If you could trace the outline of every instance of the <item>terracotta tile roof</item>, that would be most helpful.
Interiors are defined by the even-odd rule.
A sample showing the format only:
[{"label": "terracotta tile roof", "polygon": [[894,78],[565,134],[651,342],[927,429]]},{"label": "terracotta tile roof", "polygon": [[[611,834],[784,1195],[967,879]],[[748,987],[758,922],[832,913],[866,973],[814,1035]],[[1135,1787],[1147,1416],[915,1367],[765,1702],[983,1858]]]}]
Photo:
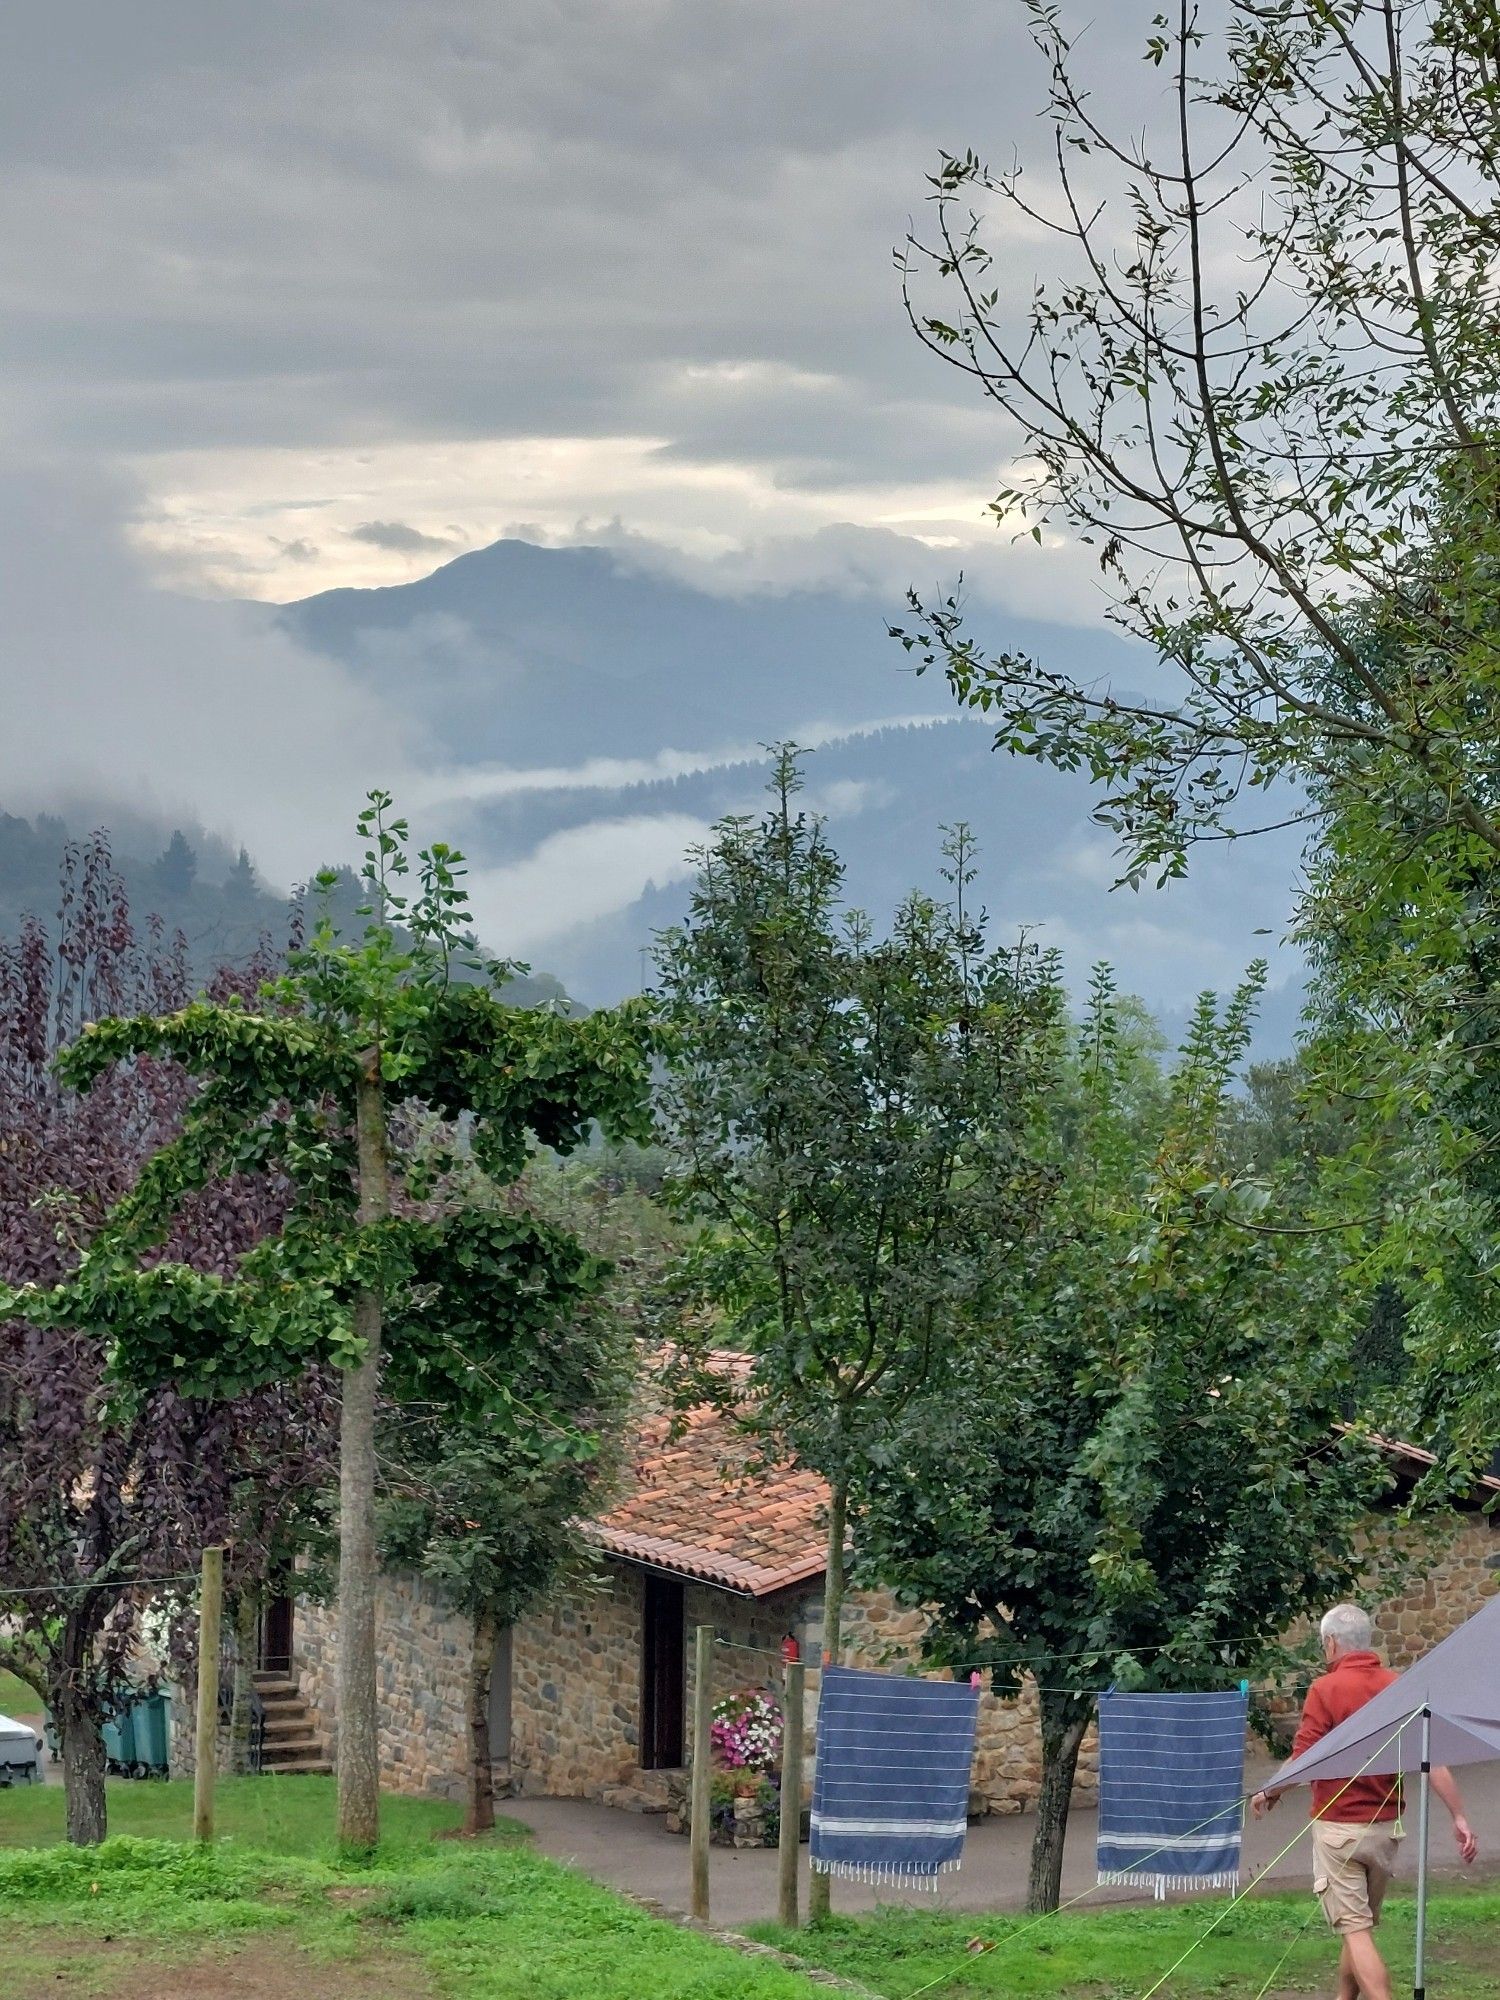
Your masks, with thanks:
[{"label": "terracotta tile roof", "polygon": [[[1427,1449],[1403,1440],[1392,1438],[1342,1422],[1335,1428],[1341,1435],[1363,1437],[1377,1450],[1390,1458],[1405,1462],[1426,1471],[1437,1465],[1438,1461],[1435,1455]],[[1500,1493],[1500,1477],[1491,1472],[1475,1476],[1473,1486],[1476,1497],[1488,1493]]]},{"label": "terracotta tile roof", "polygon": [[618,1505],[592,1525],[600,1545],[613,1555],[759,1598],[821,1575],[826,1563],[821,1511],[827,1500],[827,1485],[820,1476],[796,1466],[747,1471],[753,1448],[716,1409],[704,1408],[691,1412],[682,1433],[673,1439],[666,1418],[646,1420],[633,1455],[631,1490]]},{"label": "terracotta tile roof", "polygon": [[[690,1413],[680,1434],[673,1439],[667,1418],[648,1418],[642,1425],[633,1456],[627,1497],[590,1527],[601,1548],[618,1557],[759,1598],[820,1576],[826,1564],[822,1513],[829,1493],[823,1477],[797,1466],[750,1470],[754,1449],[720,1411],[705,1406]],[[1366,1432],[1370,1442],[1389,1458],[1426,1468],[1435,1463],[1432,1454],[1408,1442]],[[749,1369],[744,1357],[726,1353],[713,1357],[725,1375],[742,1378]],[[1475,1483],[1480,1490],[1500,1491],[1500,1478],[1485,1475]],[[1339,1424],[1340,1434],[1355,1434],[1353,1426]]]}]

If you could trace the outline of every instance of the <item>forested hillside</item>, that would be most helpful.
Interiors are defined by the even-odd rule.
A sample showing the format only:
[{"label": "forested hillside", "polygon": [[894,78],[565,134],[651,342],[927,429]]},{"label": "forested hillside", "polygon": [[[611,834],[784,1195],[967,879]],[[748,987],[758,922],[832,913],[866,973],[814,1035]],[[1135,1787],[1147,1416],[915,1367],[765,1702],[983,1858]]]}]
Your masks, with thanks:
[{"label": "forested hillside", "polygon": [[[0,938],[14,938],[29,915],[53,930],[61,892],[61,870],[66,849],[103,831],[112,851],[115,868],[126,887],[131,918],[139,929],[154,921],[169,935],[181,933],[194,976],[203,977],[209,968],[245,962],[264,939],[281,948],[293,934],[298,915],[296,901],[264,884],[244,847],[236,850],[196,827],[174,827],[113,806],[106,812],[39,813],[32,820],[0,810]],[[361,890],[347,867],[326,899],[309,899],[301,915],[304,923],[325,907],[342,929],[358,928]],[[544,972],[515,979],[509,989],[520,1006],[566,997],[559,981]]]}]

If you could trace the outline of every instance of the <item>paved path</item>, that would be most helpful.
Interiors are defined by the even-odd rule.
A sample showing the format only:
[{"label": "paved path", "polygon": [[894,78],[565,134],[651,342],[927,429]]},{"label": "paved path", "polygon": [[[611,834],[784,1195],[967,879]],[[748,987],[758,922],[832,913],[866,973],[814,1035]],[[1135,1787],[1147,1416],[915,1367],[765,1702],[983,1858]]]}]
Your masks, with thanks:
[{"label": "paved path", "polygon": [[[533,1828],[538,1849],[612,1886],[681,1911],[688,1893],[688,1842],[667,1832],[660,1815],[637,1815],[583,1801],[525,1797],[504,1802],[501,1811]],[[961,1872],[945,1879],[940,1896],[900,1897],[849,1881],[834,1885],[835,1908],[856,1912],[901,1899],[974,1912],[1023,1908],[1032,1828],[1030,1815],[992,1816],[970,1828]],[[775,1917],[777,1857],[773,1851],[715,1848],[711,1850],[711,1911],[714,1921],[730,1927]],[[1272,1816],[1249,1825],[1246,1841],[1246,1862],[1283,1888],[1308,1885],[1305,1838],[1278,1862],[1275,1858],[1304,1822],[1300,1801],[1289,1797]],[[1475,1766],[1459,1774],[1489,1872],[1500,1872],[1500,1765]],[[1065,1853],[1063,1892],[1065,1899],[1093,1887],[1095,1816],[1090,1810],[1072,1813]],[[1446,1872],[1456,1867],[1445,1811],[1435,1805],[1433,1853],[1435,1866]],[[1095,1889],[1089,1905],[1136,1900],[1128,1891]],[[1275,1767],[1251,1765],[1251,1782]]]}]

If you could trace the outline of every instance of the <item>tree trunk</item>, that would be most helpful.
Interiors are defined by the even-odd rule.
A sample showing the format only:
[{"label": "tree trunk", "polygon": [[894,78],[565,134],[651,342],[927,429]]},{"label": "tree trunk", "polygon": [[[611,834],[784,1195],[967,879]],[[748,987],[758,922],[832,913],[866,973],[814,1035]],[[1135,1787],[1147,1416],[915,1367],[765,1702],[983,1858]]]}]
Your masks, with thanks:
[{"label": "tree trunk", "polygon": [[1059,1904],[1065,1836],[1079,1752],[1092,1714],[1092,1699],[1043,1691],[1040,1696],[1042,1747],[1042,1779],[1039,1793],[1029,1875],[1027,1910],[1038,1915],[1056,1910]]},{"label": "tree trunk", "polygon": [[[361,1290],[354,1307],[354,1330],[364,1343],[364,1359],[344,1376],[340,1434],[340,1535],[336,1695],[338,1838],[341,1848],[363,1854],[374,1850],[379,1838],[378,1711],[375,1636],[377,1561],[375,1525],[375,1415],[381,1356],[382,1300],[377,1289]],[[378,1050],[365,1057],[357,1087],[359,1222],[366,1226],[390,1214],[384,1109]]]},{"label": "tree trunk", "polygon": [[105,1753],[101,1729],[97,1718],[73,1697],[67,1695],[53,1707],[59,1730],[59,1743],[63,1764],[67,1840],[82,1847],[101,1843],[106,1837]]},{"label": "tree trunk", "polygon": [[475,1619],[468,1693],[469,1759],[468,1801],[463,1831],[471,1836],[494,1830],[495,1823],[492,1745],[490,1727],[490,1701],[493,1666],[497,1647],[498,1631],[494,1616],[485,1612]]},{"label": "tree trunk", "polygon": [[237,1597],[234,1610],[235,1654],[230,1730],[230,1772],[236,1776],[250,1773],[251,1703],[256,1657],[258,1606],[254,1593],[246,1587]]},{"label": "tree trunk", "polygon": [[[825,1663],[839,1663],[842,1638],[842,1616],[845,1588],[845,1546],[848,1486],[847,1475],[841,1471],[830,1481],[823,1623],[823,1650]],[[831,1880],[826,1874],[815,1873],[810,1877],[808,1905],[809,1922],[828,1916],[831,1906]]]}]

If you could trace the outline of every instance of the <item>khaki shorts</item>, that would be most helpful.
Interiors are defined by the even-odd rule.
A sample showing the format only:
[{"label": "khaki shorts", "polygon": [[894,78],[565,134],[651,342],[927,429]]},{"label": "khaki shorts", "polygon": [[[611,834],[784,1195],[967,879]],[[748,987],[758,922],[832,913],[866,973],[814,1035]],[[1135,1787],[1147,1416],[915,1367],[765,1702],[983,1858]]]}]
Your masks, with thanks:
[{"label": "khaki shorts", "polygon": [[1329,1925],[1338,1935],[1371,1930],[1378,1924],[1383,1901],[1394,1871],[1401,1837],[1392,1821],[1369,1824],[1319,1820],[1313,1822],[1314,1892],[1320,1899]]}]

